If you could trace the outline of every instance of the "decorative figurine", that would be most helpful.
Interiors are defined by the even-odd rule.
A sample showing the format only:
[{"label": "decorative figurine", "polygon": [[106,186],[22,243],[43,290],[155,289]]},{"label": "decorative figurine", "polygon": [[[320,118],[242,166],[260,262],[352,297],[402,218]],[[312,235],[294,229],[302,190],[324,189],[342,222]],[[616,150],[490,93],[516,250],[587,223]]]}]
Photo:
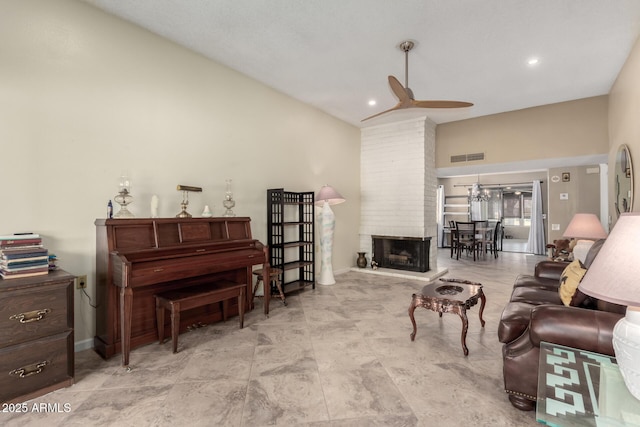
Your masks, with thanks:
[{"label": "decorative figurine", "polygon": [[153,218],[157,218],[158,216],[158,212],[159,200],[158,196],[154,194],[151,199],[151,217]]}]

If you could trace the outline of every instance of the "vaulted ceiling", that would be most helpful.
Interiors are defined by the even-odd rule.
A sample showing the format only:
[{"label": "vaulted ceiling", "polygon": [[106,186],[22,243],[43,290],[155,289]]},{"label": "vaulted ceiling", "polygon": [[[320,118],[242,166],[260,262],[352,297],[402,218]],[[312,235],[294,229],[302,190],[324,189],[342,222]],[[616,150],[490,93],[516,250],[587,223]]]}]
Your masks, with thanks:
[{"label": "vaulted ceiling", "polygon": [[[350,123],[361,127],[363,118],[392,107],[397,101],[388,85],[387,76],[392,74],[404,83],[404,53],[397,47],[403,40],[413,40],[416,45],[409,54],[409,84],[417,99],[470,101],[474,107],[454,110],[428,110],[436,124],[565,101],[607,94],[640,32],[640,0],[630,0],[344,0],[83,0],[108,12],[132,22]],[[413,114],[405,111],[384,115],[373,122],[382,122],[400,114]],[[369,100],[375,100],[377,104],[370,107]],[[536,65],[527,62],[537,57]]]}]

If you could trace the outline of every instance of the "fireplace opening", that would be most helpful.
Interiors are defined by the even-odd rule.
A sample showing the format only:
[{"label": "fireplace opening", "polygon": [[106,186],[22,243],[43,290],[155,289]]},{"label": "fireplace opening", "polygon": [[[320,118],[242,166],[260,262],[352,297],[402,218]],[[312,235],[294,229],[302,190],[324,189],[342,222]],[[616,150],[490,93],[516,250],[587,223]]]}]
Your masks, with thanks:
[{"label": "fireplace opening", "polygon": [[373,259],[378,265],[378,267],[420,272],[425,272],[429,270],[429,254],[431,237],[418,238],[414,237],[380,236],[372,236],[372,247]]}]

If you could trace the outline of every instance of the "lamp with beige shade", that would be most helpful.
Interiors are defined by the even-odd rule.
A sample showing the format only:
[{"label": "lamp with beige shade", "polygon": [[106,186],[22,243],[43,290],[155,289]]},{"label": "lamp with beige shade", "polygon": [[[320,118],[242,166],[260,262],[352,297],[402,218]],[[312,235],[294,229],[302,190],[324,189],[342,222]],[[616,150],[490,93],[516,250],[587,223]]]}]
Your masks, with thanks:
[{"label": "lamp with beige shade", "polygon": [[579,259],[583,264],[589,250],[593,244],[595,240],[601,239],[607,237],[607,233],[595,214],[587,213],[576,213],[569,224],[563,235],[564,237],[577,239],[577,242],[573,249],[574,259]]}]

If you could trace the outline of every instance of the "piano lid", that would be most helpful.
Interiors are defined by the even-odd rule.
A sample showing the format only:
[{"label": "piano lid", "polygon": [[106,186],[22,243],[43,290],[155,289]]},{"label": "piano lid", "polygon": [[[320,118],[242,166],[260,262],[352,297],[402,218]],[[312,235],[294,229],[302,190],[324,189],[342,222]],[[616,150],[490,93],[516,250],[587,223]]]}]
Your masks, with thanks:
[{"label": "piano lid", "polygon": [[114,243],[110,250],[131,252],[132,251],[198,245],[205,245],[252,240],[249,217],[217,218],[170,218],[136,219],[100,219],[95,222],[97,227],[106,227],[111,239]]}]

